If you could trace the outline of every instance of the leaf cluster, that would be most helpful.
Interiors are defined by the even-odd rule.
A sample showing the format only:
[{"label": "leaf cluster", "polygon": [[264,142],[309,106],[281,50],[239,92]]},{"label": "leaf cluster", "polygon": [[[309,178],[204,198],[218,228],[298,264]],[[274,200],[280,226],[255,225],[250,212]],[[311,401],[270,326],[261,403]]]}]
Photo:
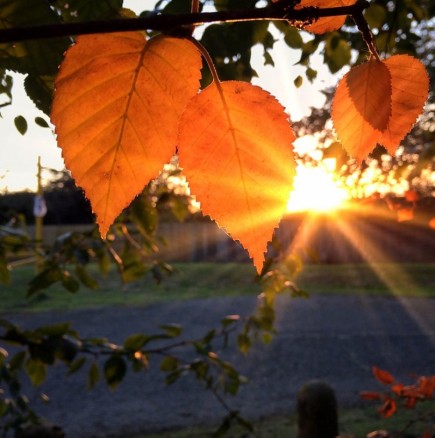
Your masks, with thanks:
[{"label": "leaf cluster", "polygon": [[[434,400],[435,390],[435,376],[417,376],[415,382],[411,384],[405,384],[397,381],[391,373],[377,367],[373,367],[372,371],[377,381],[388,388],[385,392],[375,391],[363,391],[360,395],[362,399],[381,402],[378,412],[382,417],[387,418],[395,415],[401,405],[405,408],[411,410],[415,408],[417,404],[429,401]],[[435,418],[435,412],[430,410],[412,420],[399,432],[397,436],[402,436],[415,424],[419,424],[424,427],[423,438],[432,436]],[[387,434],[386,437],[395,436],[395,434]]]}]

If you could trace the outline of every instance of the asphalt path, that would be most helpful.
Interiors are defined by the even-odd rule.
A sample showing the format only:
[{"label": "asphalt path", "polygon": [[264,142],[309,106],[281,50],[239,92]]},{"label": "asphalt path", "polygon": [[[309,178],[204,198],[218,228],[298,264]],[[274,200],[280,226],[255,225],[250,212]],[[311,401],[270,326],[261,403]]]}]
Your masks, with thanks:
[{"label": "asphalt path", "polygon": [[[313,379],[320,379],[330,384],[335,389],[340,407],[361,404],[358,394],[362,390],[375,390],[380,388],[374,379],[371,370],[373,365],[392,371],[398,379],[408,380],[415,375],[435,374],[435,299],[399,299],[379,297],[353,296],[349,297],[315,295],[308,299],[280,298],[277,308],[277,334],[269,345],[257,343],[246,357],[232,347],[221,354],[230,361],[250,380],[235,397],[230,396],[226,399],[232,408],[237,409],[246,417],[253,420],[276,414],[292,414],[295,409],[296,394],[303,383]],[[50,370],[47,381],[39,389],[29,388],[31,400],[36,400],[39,392],[46,392],[52,401],[46,405],[36,403],[37,410],[50,420],[62,426],[69,438],[110,437],[127,437],[144,432],[159,431],[192,425],[219,423],[225,412],[209,391],[205,391],[193,378],[186,376],[167,388],[164,384],[164,376],[158,369],[159,361],[155,360],[146,372],[136,373],[129,371],[125,379],[115,391],[110,391],[102,381],[91,391],[86,391],[86,375],[84,371],[65,378],[65,366],[59,365]],[[92,336],[105,337],[119,343],[130,334],[140,332],[152,334],[161,323],[178,323],[184,326],[184,338],[203,336],[212,326],[218,326],[222,317],[232,314],[248,315],[255,307],[255,299],[247,297],[183,301],[152,305],[144,308],[108,308],[34,314],[8,314],[8,319],[25,327],[30,327],[69,320],[83,337]]]}]

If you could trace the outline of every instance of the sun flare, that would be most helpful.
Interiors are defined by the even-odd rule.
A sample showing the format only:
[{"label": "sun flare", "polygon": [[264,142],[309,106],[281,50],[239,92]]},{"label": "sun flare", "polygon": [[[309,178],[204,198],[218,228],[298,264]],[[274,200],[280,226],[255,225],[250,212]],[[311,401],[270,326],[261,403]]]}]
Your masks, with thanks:
[{"label": "sun flare", "polygon": [[329,159],[334,161],[324,160],[323,166],[313,167],[308,167],[300,164],[297,168],[297,172],[295,177],[293,190],[290,195],[287,207],[288,212],[293,212],[312,211],[323,212],[332,211],[338,209],[344,205],[346,201],[350,199],[350,194],[334,177],[335,160]]}]

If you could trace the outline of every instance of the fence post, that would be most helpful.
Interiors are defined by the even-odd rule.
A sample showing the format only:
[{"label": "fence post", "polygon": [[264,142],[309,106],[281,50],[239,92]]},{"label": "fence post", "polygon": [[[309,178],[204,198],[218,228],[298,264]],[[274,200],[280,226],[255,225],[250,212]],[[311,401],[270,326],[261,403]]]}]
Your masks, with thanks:
[{"label": "fence post", "polygon": [[315,380],[305,384],[299,391],[297,399],[298,421],[298,438],[335,438],[338,434],[338,423],[337,404],[335,394],[332,388],[327,384],[321,381]]}]

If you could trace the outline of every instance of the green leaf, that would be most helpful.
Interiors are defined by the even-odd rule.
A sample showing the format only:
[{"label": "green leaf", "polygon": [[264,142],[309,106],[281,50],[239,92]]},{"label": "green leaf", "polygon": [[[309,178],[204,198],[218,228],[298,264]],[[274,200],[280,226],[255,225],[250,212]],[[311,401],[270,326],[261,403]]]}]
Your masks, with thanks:
[{"label": "green leaf", "polygon": [[191,8],[191,0],[172,0],[163,8],[162,12],[166,14],[186,14],[190,12]]},{"label": "green leaf", "polygon": [[54,336],[61,336],[67,334],[70,330],[70,323],[68,322],[64,322],[60,323],[52,324],[48,325],[39,327],[34,331],[39,335]]},{"label": "green leaf", "polygon": [[174,338],[179,336],[182,334],[183,328],[181,325],[175,324],[170,324],[168,325],[160,325],[160,328],[164,330],[167,336]]},{"label": "green leaf", "polygon": [[132,220],[135,224],[141,234],[147,237],[154,234],[156,230],[158,223],[158,214],[156,209],[153,205],[150,199],[144,196],[141,196],[132,203],[130,211]]},{"label": "green leaf", "polygon": [[19,115],[20,116],[15,117],[14,122],[16,128],[21,135],[25,135],[27,131],[28,127],[27,121],[26,120],[23,116]]},{"label": "green leaf", "polygon": [[79,352],[79,346],[82,345],[78,342],[73,342],[69,339],[61,338],[59,341],[55,354],[56,354],[56,358],[66,363],[71,363]]},{"label": "green leaf", "polygon": [[10,404],[4,399],[2,398],[0,398],[0,417],[4,417],[9,411]]},{"label": "green leaf", "polygon": [[94,290],[99,288],[99,285],[97,281],[92,277],[84,266],[80,264],[77,264],[75,270],[77,277],[83,285],[84,285],[89,288]]},{"label": "green leaf", "polygon": [[65,22],[74,21],[81,21],[116,18],[119,17],[119,11],[122,7],[122,0],[108,0],[100,1],[78,0],[57,0],[55,4],[56,9],[61,12],[62,18]]},{"label": "green leaf", "polygon": [[[26,91],[37,107],[48,114],[51,100],[53,88],[42,90],[42,84],[48,85],[56,74],[64,53],[71,43],[71,39],[67,37],[60,38],[36,39],[20,42],[15,42],[0,44],[0,68],[10,70],[28,75],[25,80]],[[41,24],[60,24],[60,18],[57,12],[53,10],[50,3],[45,0],[32,0],[30,10],[28,0],[0,0],[0,28],[17,28]]]},{"label": "green leaf", "polygon": [[330,69],[331,73],[335,73],[339,71],[342,67],[350,63],[351,57],[351,50],[348,42],[342,38],[339,33],[335,32],[327,36],[326,44],[325,49],[324,59]]},{"label": "green leaf", "polygon": [[24,350],[20,352],[16,353],[11,359],[9,363],[10,369],[13,372],[23,367],[27,354]]},{"label": "green leaf", "polygon": [[30,281],[27,295],[31,296],[38,291],[46,289],[56,282],[60,281],[62,277],[62,273],[58,267],[54,267],[52,268],[48,268],[44,270]]},{"label": "green leaf", "polygon": [[86,359],[85,357],[81,357],[77,359],[69,364],[69,366],[68,375],[72,374],[76,372],[80,369],[82,368],[86,361]]},{"label": "green leaf", "polygon": [[190,215],[189,206],[187,199],[179,196],[173,196],[170,204],[171,206],[171,210],[175,217],[179,222],[182,222]]},{"label": "green leaf", "polygon": [[298,88],[303,84],[303,80],[302,76],[298,75],[300,76],[298,76],[294,79],[294,83],[297,88]]},{"label": "green leaf", "polygon": [[63,271],[61,275],[61,281],[64,288],[70,292],[73,293],[77,292],[79,290],[80,286],[79,282],[67,271]]},{"label": "green leaf", "polygon": [[268,65],[275,66],[275,65],[274,61],[272,57],[268,51],[264,51],[264,55],[263,53],[264,59],[264,65]]},{"label": "green leaf", "polygon": [[179,360],[176,358],[172,356],[166,356],[162,361],[160,365],[160,370],[164,372],[172,372],[176,370],[178,368],[179,364]]},{"label": "green leaf", "polygon": [[44,118],[38,116],[37,118],[36,116],[34,120],[37,125],[43,128],[49,128],[49,124],[47,122]]},{"label": "green leaf", "polygon": [[169,374],[167,376],[165,380],[166,385],[170,385],[174,383],[181,377],[183,373],[183,369],[177,368],[179,369],[177,369]]},{"label": "green leaf", "polygon": [[87,387],[88,389],[92,389],[99,380],[100,378],[100,372],[98,366],[96,362],[93,362],[90,367],[88,371],[87,382]]},{"label": "green leaf", "polygon": [[54,76],[47,75],[33,76],[30,75],[25,78],[24,83],[25,90],[30,99],[35,103],[36,107],[48,115],[50,114],[51,104],[53,95],[54,81]]},{"label": "green leaf", "polygon": [[381,28],[384,23],[386,22],[387,12],[384,6],[377,3],[371,3],[369,7],[364,11],[364,16],[370,28]]},{"label": "green leaf", "polygon": [[37,359],[29,358],[25,365],[25,370],[33,385],[37,386],[41,384],[45,381],[47,368],[46,364]]},{"label": "green leaf", "polygon": [[309,67],[308,66],[305,73],[307,78],[311,83],[317,76],[317,70],[315,70]]},{"label": "green leaf", "polygon": [[290,26],[287,26],[287,29],[285,33],[284,40],[288,46],[294,49],[300,49],[303,47],[304,43],[299,30],[294,27]]},{"label": "green leaf", "polygon": [[250,348],[252,343],[250,338],[247,334],[243,333],[238,335],[237,340],[238,346],[241,352],[245,354],[247,354]]},{"label": "green leaf", "polygon": [[126,350],[137,351],[141,349],[149,340],[149,338],[147,335],[140,333],[136,334],[133,334],[128,337],[124,342],[124,347]]},{"label": "green leaf", "polygon": [[123,358],[117,355],[113,355],[105,362],[104,369],[104,373],[106,382],[111,389],[113,389],[117,387],[124,377],[126,373],[127,369],[126,364]]}]

